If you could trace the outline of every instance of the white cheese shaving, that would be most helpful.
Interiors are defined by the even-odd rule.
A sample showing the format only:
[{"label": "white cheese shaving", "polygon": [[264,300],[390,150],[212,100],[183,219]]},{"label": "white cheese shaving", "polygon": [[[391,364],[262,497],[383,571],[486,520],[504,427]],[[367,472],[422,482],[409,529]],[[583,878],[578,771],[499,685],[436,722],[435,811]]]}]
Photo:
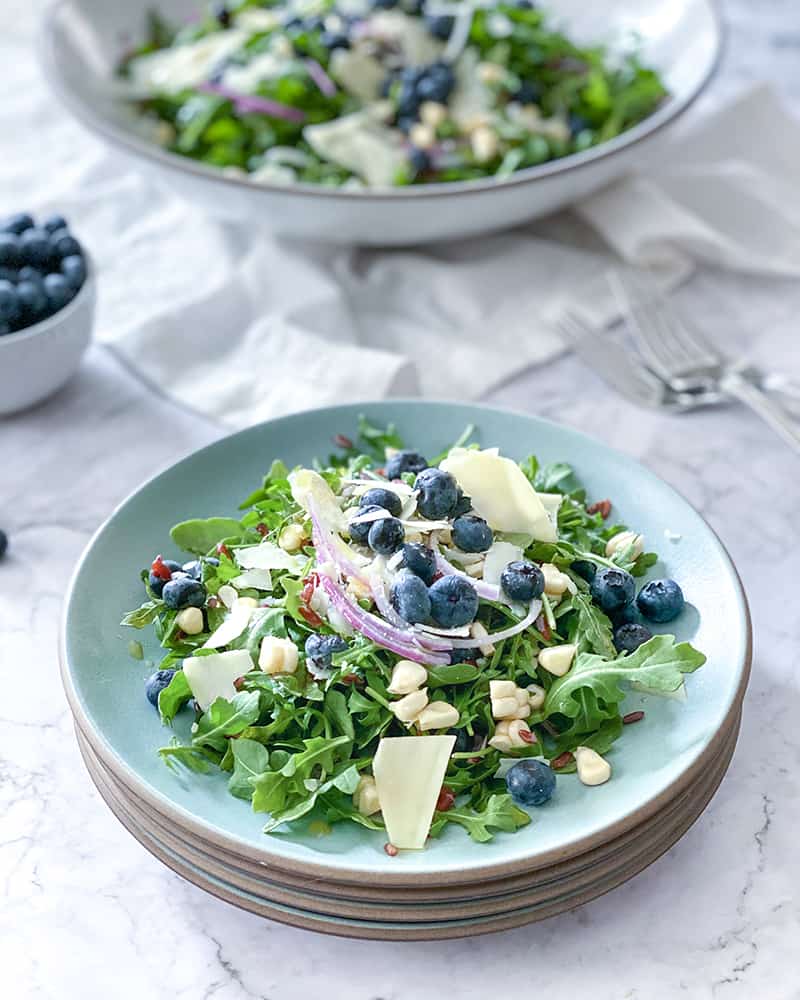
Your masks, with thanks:
[{"label": "white cheese shaving", "polygon": [[454,65],[455,86],[449,100],[450,116],[458,124],[463,126],[480,116],[488,114],[490,107],[490,92],[480,79],[477,70],[480,59],[478,51],[473,48],[466,48]]},{"label": "white cheese shaving", "polygon": [[376,122],[368,111],[363,110],[321,124],[305,126],[303,136],[319,156],[356,173],[371,187],[391,187],[398,170],[406,163],[406,156],[399,133]]},{"label": "white cheese shaving", "polygon": [[238,566],[244,569],[275,570],[286,570],[295,575],[299,574],[305,567],[307,560],[305,556],[292,555],[286,552],[273,542],[267,540],[258,545],[234,549],[234,558]]},{"label": "white cheese shaving", "polygon": [[329,66],[329,74],[350,94],[365,102],[375,101],[380,95],[380,89],[387,72],[380,62],[368,53],[356,50],[336,48],[332,54]]},{"label": "white cheese shaving", "polygon": [[258,55],[245,65],[231,65],[225,69],[222,80],[225,86],[241,93],[254,93],[262,81],[279,78],[287,72],[293,60],[269,51]]},{"label": "white cheese shaving", "polygon": [[232,585],[238,589],[255,589],[267,591],[272,591],[272,583],[271,574],[269,569],[250,569],[231,580]]},{"label": "white cheese shaving", "polygon": [[205,711],[219,697],[230,700],[237,694],[234,681],[253,670],[254,666],[251,656],[246,650],[235,650],[198,657],[190,657],[183,660],[184,674],[194,697],[201,709]]},{"label": "white cheese shaving", "polygon": [[248,37],[247,32],[235,29],[212,34],[195,42],[179,45],[135,58],[129,63],[129,78],[134,93],[145,96],[160,92],[172,93],[196,87],[207,80],[216,66],[242,47]]},{"label": "white cheese shaving", "polygon": [[238,599],[234,604],[229,614],[219,627],[215,630],[204,644],[204,648],[217,649],[227,646],[236,639],[246,630],[255,609],[250,603]]}]

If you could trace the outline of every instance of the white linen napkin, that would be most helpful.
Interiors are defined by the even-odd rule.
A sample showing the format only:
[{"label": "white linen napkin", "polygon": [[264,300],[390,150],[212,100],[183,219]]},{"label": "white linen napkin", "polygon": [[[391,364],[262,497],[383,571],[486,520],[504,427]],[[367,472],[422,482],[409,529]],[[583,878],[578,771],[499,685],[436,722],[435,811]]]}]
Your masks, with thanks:
[{"label": "white linen napkin", "polygon": [[333,402],[400,394],[476,398],[528,366],[546,361],[562,349],[553,322],[565,304],[580,300],[585,312],[600,322],[613,317],[613,306],[598,275],[623,262],[656,268],[660,283],[670,288],[690,272],[694,259],[753,272],[800,274],[800,191],[792,182],[792,169],[800,160],[800,124],[787,116],[770,92],[760,90],[697,122],[693,131],[669,145],[646,175],[624,180],[551,219],[505,233],[442,246],[386,251],[331,247],[276,240],[259,231],[217,223],[136,173],[134,164],[110,152],[73,122],[48,92],[33,58],[32,40],[38,4],[21,3],[0,39],[0,62],[11,77],[0,110],[0,131],[15,140],[0,161],[0,211],[63,212],[92,252],[99,271],[98,337],[143,378],[181,403],[230,426],[242,426],[277,414]]}]

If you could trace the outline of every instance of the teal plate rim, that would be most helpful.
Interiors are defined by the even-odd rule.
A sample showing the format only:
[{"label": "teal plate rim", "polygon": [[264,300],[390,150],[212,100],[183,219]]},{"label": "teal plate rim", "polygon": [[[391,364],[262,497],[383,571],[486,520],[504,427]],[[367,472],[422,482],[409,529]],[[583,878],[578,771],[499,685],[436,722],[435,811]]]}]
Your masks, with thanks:
[{"label": "teal plate rim", "polygon": [[[373,880],[382,885],[451,884],[478,881],[543,867],[586,851],[650,817],[695,780],[740,709],[752,659],[752,629],[746,600],[736,568],[713,530],[679,493],[635,460],[578,431],[532,415],[480,405],[441,401],[383,400],[309,410],[257,424],[201,448],[153,476],[118,505],[90,540],[74,571],[65,600],[59,648],[62,680],[73,715],[99,757],[145,801],[179,827],[266,865],[337,882]],[[653,530],[682,527],[682,539],[662,573],[674,566],[709,589],[685,587],[700,610],[682,638],[695,638],[710,660],[690,681],[689,702],[679,706],[663,699],[646,699],[649,725],[633,726],[613,764],[619,778],[598,790],[559,785],[558,799],[533,815],[538,821],[514,836],[499,835],[491,845],[476,845],[448,834],[421,852],[403,852],[395,859],[384,855],[381,834],[341,836],[339,825],[328,839],[297,835],[264,836],[259,818],[216,782],[203,776],[175,777],[152,753],[169,731],[156,729],[127,656],[127,636],[102,630],[138,599],[138,570],[150,549],[148,539],[132,541],[119,527],[154,505],[167,511],[146,528],[155,550],[169,548],[168,527],[182,517],[231,510],[272,459],[282,452],[293,463],[327,451],[333,431],[350,431],[363,411],[376,420],[396,422],[401,433],[416,422],[420,434],[408,445],[436,449],[455,439],[466,424],[475,423],[483,446],[497,445],[517,458],[536,450],[547,460],[571,461],[593,496],[612,495],[624,518],[652,537]],[[202,468],[220,470],[238,453],[242,480],[231,493],[230,476],[220,472],[212,488],[188,502],[178,487]],[[111,698],[107,663],[125,659]],[[110,558],[128,545],[127,557],[109,569]],[[170,489],[180,491],[180,503],[163,502]],[[642,772],[641,761],[650,754],[651,768]],[[638,695],[633,707],[640,707],[646,700]],[[274,439],[264,452],[263,439]]]}]

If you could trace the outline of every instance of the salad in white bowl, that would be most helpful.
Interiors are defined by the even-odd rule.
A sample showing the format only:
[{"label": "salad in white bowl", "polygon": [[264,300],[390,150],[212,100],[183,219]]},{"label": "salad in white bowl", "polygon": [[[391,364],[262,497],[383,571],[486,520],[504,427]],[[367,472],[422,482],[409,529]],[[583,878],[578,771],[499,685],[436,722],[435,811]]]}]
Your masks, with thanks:
[{"label": "salad in white bowl", "polygon": [[704,663],[703,653],[649,627],[670,622],[684,609],[683,590],[673,580],[652,580],[637,590],[636,582],[656,560],[638,533],[612,521],[609,500],[589,503],[567,464],[540,467],[533,455],[519,463],[492,450],[469,445],[470,428],[458,443],[434,458],[407,449],[393,428],[377,428],[362,420],[357,443],[338,435],[339,452],[313,468],[288,469],[278,459],[236,516],[183,521],[172,528],[172,540],[193,558],[180,562],[157,556],[142,574],[147,599],[122,624],[154,630],[166,653],[144,689],[167,725],[182,711],[195,711],[189,743],[175,739],[159,751],[169,766],[227,773],[230,792],[269,816],[266,833],[309,816],[318,829],[345,819],[384,833],[387,853],[419,848],[453,822],[480,843],[530,823],[532,808],[558,801],[557,780],[573,771],[586,786],[603,785],[613,774],[609,752],[627,724],[643,721],[644,712],[623,713],[627,689],[674,696],[684,691],[684,677]]}]

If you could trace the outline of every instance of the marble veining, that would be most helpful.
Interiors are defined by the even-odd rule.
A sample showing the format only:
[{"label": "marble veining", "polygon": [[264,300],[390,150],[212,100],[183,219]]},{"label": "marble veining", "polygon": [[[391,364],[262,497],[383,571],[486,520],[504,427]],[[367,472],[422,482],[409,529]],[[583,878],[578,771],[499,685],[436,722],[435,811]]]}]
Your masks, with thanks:
[{"label": "marble veining", "polygon": [[[739,745],[730,772],[707,811],[677,846],[633,881],[585,907],[541,924],[481,939],[444,943],[386,944],[335,940],[266,922],[219,902],[172,874],[125,833],[95,793],[79,757],[57,673],[56,648],[61,598],[75,560],[96,526],[140,480],[219,435],[218,428],[150,393],[105,350],[94,348],[77,378],[46,405],[0,423],[0,521],[13,545],[0,573],[0,963],[4,998],[203,1000],[423,1000],[445,995],[555,996],[599,1000],[752,1000],[796,1000],[800,995],[800,863],[796,842],[800,813],[800,672],[796,657],[800,635],[796,590],[800,462],[762,425],[737,407],[669,418],[634,410],[567,356],[494,392],[488,401],[539,413],[595,433],[639,458],[683,492],[719,532],[740,568],[752,607],[756,636],[755,661]],[[706,273],[680,294],[711,334],[768,364],[784,366],[797,356],[798,284]],[[704,101],[712,105],[755,79],[768,79],[800,113],[797,0],[725,0],[730,35],[721,73]]]}]

